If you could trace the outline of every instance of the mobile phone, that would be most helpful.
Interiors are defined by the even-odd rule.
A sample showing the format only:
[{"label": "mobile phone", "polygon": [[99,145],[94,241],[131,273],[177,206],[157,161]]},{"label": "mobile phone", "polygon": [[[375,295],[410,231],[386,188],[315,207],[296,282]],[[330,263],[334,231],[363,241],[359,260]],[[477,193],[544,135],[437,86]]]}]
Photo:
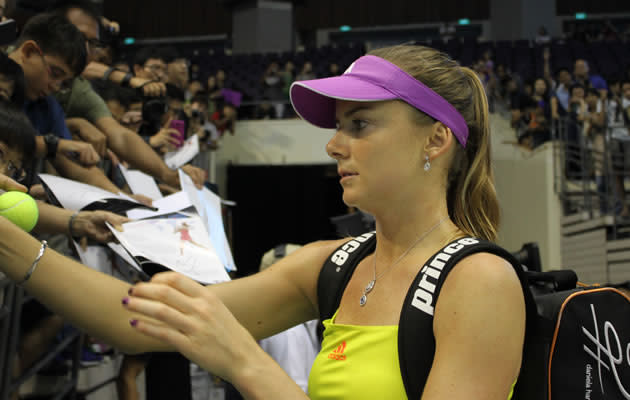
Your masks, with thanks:
[{"label": "mobile phone", "polygon": [[175,130],[178,131],[178,135],[175,137],[177,138],[179,142],[175,147],[180,148],[183,144],[185,140],[185,122],[182,120],[172,120],[170,124],[170,128]]}]

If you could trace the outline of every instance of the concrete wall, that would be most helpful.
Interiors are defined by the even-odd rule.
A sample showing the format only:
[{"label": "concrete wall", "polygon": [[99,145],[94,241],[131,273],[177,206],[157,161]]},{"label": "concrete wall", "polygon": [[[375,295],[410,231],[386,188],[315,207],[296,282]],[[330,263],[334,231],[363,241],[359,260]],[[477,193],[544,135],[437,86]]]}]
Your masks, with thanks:
[{"label": "concrete wall", "polygon": [[562,267],[561,250],[561,222],[562,210],[560,202],[553,189],[553,152],[551,143],[533,153],[526,154],[522,151],[514,148],[514,158],[495,157],[494,161],[495,179],[497,191],[501,207],[502,219],[498,243],[511,251],[517,251],[525,242],[537,242],[540,249],[543,268],[548,269],[557,269]]},{"label": "concrete wall", "polygon": [[288,51],[293,50],[293,12],[291,3],[258,0],[251,5],[235,9],[232,15],[232,49],[234,53],[270,52]]},{"label": "concrete wall", "polygon": [[533,39],[536,35],[538,29],[541,25],[545,26],[550,34],[555,37],[560,35],[560,26],[558,18],[556,16],[556,2],[548,0],[490,0],[491,39],[498,40]]},{"label": "concrete wall", "polygon": [[216,161],[217,181],[222,194],[226,193],[226,187],[225,182],[228,163],[251,165],[313,164],[330,163],[334,161],[325,153],[325,146],[335,131],[317,128],[300,120],[289,120],[238,121],[236,125],[236,134],[232,136],[228,134],[224,137],[220,149],[216,154]]},{"label": "concrete wall", "polygon": [[541,254],[543,269],[557,269],[563,266],[561,254],[561,227],[562,209],[560,201],[554,190],[554,164],[553,145],[548,143],[531,152],[515,144],[515,134],[507,119],[497,114],[493,114],[490,119],[492,136],[492,153],[496,188],[501,208],[502,218],[499,233],[498,243],[510,251],[518,251],[525,242],[538,242]]}]

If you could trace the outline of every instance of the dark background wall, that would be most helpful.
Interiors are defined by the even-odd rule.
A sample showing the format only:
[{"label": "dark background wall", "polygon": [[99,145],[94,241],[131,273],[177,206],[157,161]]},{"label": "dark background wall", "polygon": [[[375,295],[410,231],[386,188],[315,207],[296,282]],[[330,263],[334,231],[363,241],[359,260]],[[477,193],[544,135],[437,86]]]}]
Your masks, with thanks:
[{"label": "dark background wall", "polygon": [[[295,29],[300,31],[349,25],[355,27],[366,27],[378,25],[407,24],[441,21],[453,21],[459,18],[482,19],[489,19],[489,0],[469,0],[464,2],[460,0],[422,1],[395,0],[389,1],[375,0],[302,0],[294,1]],[[230,33],[232,25],[231,14],[232,7],[242,7],[252,3],[245,1],[208,0],[183,0],[179,2],[148,0],[103,0],[105,15],[120,22],[126,35],[138,37],[159,37],[185,35],[200,35],[224,33]]]},{"label": "dark background wall", "polygon": [[258,271],[262,255],[267,251],[282,243],[304,244],[318,240],[339,238],[329,218],[347,213],[347,208],[341,200],[342,192],[335,164],[327,165],[246,166],[230,166],[227,172],[228,192],[226,198],[238,203],[233,212],[232,225],[233,234],[232,247],[235,262],[239,269],[239,275],[244,276]]},{"label": "dark background wall", "polygon": [[296,28],[301,29],[309,29],[338,27],[342,25],[349,25],[353,27],[366,27],[378,25],[409,24],[429,22],[452,21],[465,17],[473,20],[489,18],[489,0],[467,0],[416,1],[394,0],[387,1],[379,0],[305,0],[301,6],[297,6],[295,12]]},{"label": "dark background wall", "polygon": [[107,17],[120,23],[124,35],[141,38],[200,35],[231,33],[232,24],[231,9],[224,1],[210,0],[190,0],[170,1],[148,0],[103,0],[104,13]]},{"label": "dark background wall", "polygon": [[626,0],[556,0],[557,15],[573,15],[577,12],[598,13],[623,13],[630,12],[630,1]]},{"label": "dark background wall", "polygon": [[[289,2],[293,3],[295,28],[297,32],[306,32],[321,28],[328,28],[349,25],[353,27],[452,21],[462,18],[468,18],[472,20],[483,20],[491,18],[492,3],[499,2],[518,13],[521,8],[519,0],[442,0],[438,1],[380,0],[295,0]],[[234,7],[243,7],[253,4],[253,1],[235,0],[183,0],[178,2],[158,0],[103,0],[104,11],[107,16],[120,22],[124,29],[124,34],[140,38],[191,35],[228,34],[232,33],[232,21],[231,12]],[[630,0],[556,0],[557,15],[572,15],[577,12],[598,13],[611,13],[630,12]],[[516,7],[509,7],[509,3],[516,3]]]},{"label": "dark background wall", "polygon": [[[449,0],[431,1],[409,0],[272,0],[292,3],[294,10],[294,24],[296,31],[303,34],[321,28],[331,28],[347,25],[354,27],[367,27],[380,25],[413,24],[431,22],[451,22],[461,18],[468,18],[472,20],[491,20],[493,9],[510,9],[517,14],[521,13],[521,0]],[[236,7],[246,7],[255,4],[255,0],[183,0],[179,1],[153,0],[92,0],[102,4],[106,16],[121,23],[124,35],[142,38],[221,34],[232,34],[232,10]],[[577,12],[598,13],[630,13],[630,0],[555,0],[557,15],[573,15]],[[40,9],[49,0],[14,0],[19,4],[23,4]]]}]

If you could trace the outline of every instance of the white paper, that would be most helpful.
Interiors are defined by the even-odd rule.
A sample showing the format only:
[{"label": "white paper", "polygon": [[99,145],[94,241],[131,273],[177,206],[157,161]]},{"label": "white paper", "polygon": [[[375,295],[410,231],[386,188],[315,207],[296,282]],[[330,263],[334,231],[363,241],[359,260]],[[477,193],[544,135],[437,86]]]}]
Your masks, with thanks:
[{"label": "white paper", "polygon": [[188,139],[187,139],[179,149],[175,151],[166,153],[164,157],[164,160],[167,166],[172,169],[180,168],[182,166],[186,164],[194,158],[199,152],[199,141],[197,135],[193,135]]},{"label": "white paper", "polygon": [[94,186],[47,174],[39,174],[40,179],[48,186],[63,208],[76,211],[82,209],[89,204],[107,199],[125,199],[133,202],[138,203],[136,200],[116,194]]},{"label": "white paper", "polygon": [[153,262],[158,263],[172,270],[183,274],[201,283],[208,284],[226,281],[230,279],[221,261],[217,255],[201,221],[198,217],[186,218],[150,219],[123,224],[124,233],[110,228],[120,243],[136,257],[141,256]]},{"label": "white paper", "polygon": [[[204,212],[205,211],[198,194],[198,190],[190,177],[181,169],[178,170],[180,182],[180,186],[182,190],[187,196],[190,202],[194,207],[198,214],[202,219],[205,225],[207,223],[206,218]],[[206,226],[206,230],[208,227]]]},{"label": "white paper", "polygon": [[112,275],[113,273],[112,262],[111,257],[106,247],[99,245],[93,245],[87,246],[85,250],[74,240],[73,241],[74,246],[78,254],[82,264],[90,268],[108,275]]},{"label": "white paper", "polygon": [[217,250],[217,254],[228,271],[235,271],[236,267],[224,229],[221,211],[221,199],[216,195],[205,187],[201,190],[197,189],[192,180],[182,169],[179,170],[180,184],[182,189],[189,197],[191,202],[197,211],[205,226],[211,240]]},{"label": "white paper", "polygon": [[118,196],[122,199],[134,202],[139,202],[127,194],[123,192],[119,191],[121,192],[118,192]]},{"label": "white paper", "polygon": [[128,218],[137,219],[153,218],[159,216],[175,213],[188,208],[192,206],[188,195],[182,191],[180,191],[154,201],[152,205],[158,209],[157,211],[153,211],[144,209],[133,209],[128,211],[127,214]]},{"label": "white paper", "polygon": [[130,189],[133,194],[141,194],[155,200],[159,199],[163,197],[156,182],[155,182],[154,178],[138,170],[129,170],[120,163],[119,167]]},{"label": "white paper", "polygon": [[224,228],[222,216],[221,198],[205,187],[200,192],[201,202],[205,209],[204,214],[207,222],[206,226],[210,236],[210,239],[217,250],[217,254],[228,271],[235,271],[236,267],[232,255]]}]

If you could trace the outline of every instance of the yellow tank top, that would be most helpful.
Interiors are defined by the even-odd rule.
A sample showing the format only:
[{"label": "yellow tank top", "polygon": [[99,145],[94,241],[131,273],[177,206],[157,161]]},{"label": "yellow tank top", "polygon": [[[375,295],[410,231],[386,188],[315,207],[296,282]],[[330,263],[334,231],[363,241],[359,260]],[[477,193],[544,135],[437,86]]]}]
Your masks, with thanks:
[{"label": "yellow tank top", "polygon": [[[398,399],[407,398],[400,370],[398,355],[398,326],[364,326],[340,324],[334,323],[338,309],[331,319],[323,321],[324,328],[322,346],[311,368],[308,385],[308,392],[310,400],[329,400]],[[509,394],[508,400],[512,398],[515,381]]]},{"label": "yellow tank top", "polygon": [[334,323],[338,310],[333,317],[323,322],[325,329],[323,335],[322,348],[315,360],[310,372],[308,390],[311,400],[324,400],[334,399],[338,400],[371,399],[405,399],[406,395],[399,367],[397,340],[398,332],[398,326],[363,326],[339,324]]}]

